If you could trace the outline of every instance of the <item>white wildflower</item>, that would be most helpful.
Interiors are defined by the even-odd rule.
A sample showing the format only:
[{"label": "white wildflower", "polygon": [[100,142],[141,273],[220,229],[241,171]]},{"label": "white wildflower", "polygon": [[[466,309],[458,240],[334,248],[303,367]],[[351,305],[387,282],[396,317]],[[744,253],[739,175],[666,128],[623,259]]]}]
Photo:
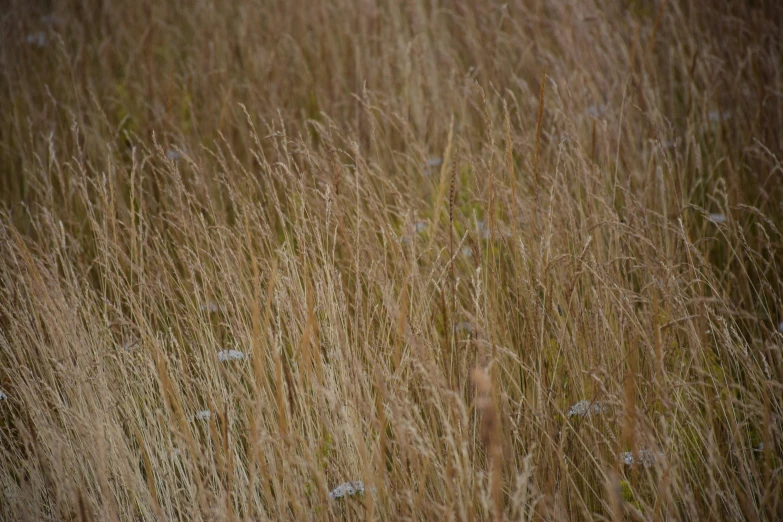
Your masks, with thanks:
[{"label": "white wildflower", "polygon": [[568,413],[568,417],[577,416],[585,416],[589,414],[590,408],[590,401],[582,400],[571,406]]},{"label": "white wildflower", "polygon": [[121,350],[128,352],[132,351],[139,345],[140,341],[135,339],[132,339],[125,342],[120,346]]},{"label": "white wildflower", "polygon": [[652,452],[654,451],[644,449],[638,452],[637,456],[637,460],[642,466],[646,467],[650,467],[655,464],[657,460],[661,460],[664,456],[662,452]]},{"label": "white wildflower", "polygon": [[489,228],[483,220],[477,220],[477,226],[478,232],[481,238],[486,239],[491,239],[491,232]]},{"label": "white wildflower", "polygon": [[43,32],[30,33],[26,38],[26,42],[30,45],[32,45],[40,48],[44,47],[47,43],[47,35]]},{"label": "white wildflower", "polygon": [[585,113],[589,116],[593,118],[598,118],[606,113],[606,105],[593,105],[589,106],[585,109]]},{"label": "white wildflower", "polygon": [[216,303],[210,301],[206,304],[200,306],[200,311],[204,312],[215,313],[221,312],[223,310],[223,306]]},{"label": "white wildflower", "polygon": [[225,350],[218,352],[218,357],[221,362],[224,362],[236,360],[243,360],[246,356],[242,351],[236,350],[231,349],[229,350]]},{"label": "white wildflower", "polygon": [[729,120],[733,117],[730,111],[725,111],[722,113],[717,110],[713,110],[708,112],[708,118],[712,123],[718,122],[722,120],[724,121]]},{"label": "white wildflower", "polygon": [[194,420],[207,420],[207,421],[211,418],[211,414],[210,410],[201,410],[203,411],[198,411],[194,416]]},{"label": "white wildflower", "polygon": [[710,213],[707,219],[711,222],[715,224],[721,224],[726,222],[726,217],[724,214],[720,213]]},{"label": "white wildflower", "polygon": [[[488,240],[492,239],[492,231],[490,230],[490,226],[486,224],[483,220],[476,220],[478,235],[483,239]],[[511,234],[507,226],[502,223],[498,223],[495,229],[496,237],[500,236],[508,238]]]},{"label": "white wildflower", "polygon": [[363,495],[365,490],[364,485],[362,481],[356,481],[352,482],[346,482],[336,487],[329,493],[329,497],[334,500],[348,496],[352,496],[356,494],[360,494]]},{"label": "white wildflower", "polygon": [[573,405],[569,410],[568,415],[569,418],[575,416],[583,417],[593,414],[599,415],[608,412],[608,406],[601,402],[591,402],[586,400],[582,400]]},{"label": "white wildflower", "polygon": [[470,323],[466,321],[462,322],[460,322],[456,324],[456,330],[459,331],[464,331],[469,333],[472,332],[472,327]]},{"label": "white wildflower", "polygon": [[633,454],[630,452],[622,452],[620,456],[621,459],[625,465],[630,466],[634,464],[634,459],[635,461]]},{"label": "white wildflower", "polygon": [[664,457],[663,453],[657,451],[657,453],[647,449],[641,449],[635,456],[630,452],[625,452],[621,453],[620,458],[626,466],[631,466],[637,464],[646,467],[652,467],[656,462]]}]

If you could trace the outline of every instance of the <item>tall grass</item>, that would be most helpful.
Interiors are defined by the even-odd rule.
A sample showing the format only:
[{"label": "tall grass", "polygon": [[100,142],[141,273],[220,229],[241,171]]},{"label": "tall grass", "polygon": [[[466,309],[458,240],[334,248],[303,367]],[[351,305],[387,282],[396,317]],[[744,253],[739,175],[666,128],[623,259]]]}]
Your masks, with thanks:
[{"label": "tall grass", "polygon": [[783,519],[783,288],[780,277],[783,205],[783,7],[775,1],[721,3],[699,0],[545,2],[541,1],[194,1],[10,0],[0,19],[0,518],[10,520],[768,520]]}]

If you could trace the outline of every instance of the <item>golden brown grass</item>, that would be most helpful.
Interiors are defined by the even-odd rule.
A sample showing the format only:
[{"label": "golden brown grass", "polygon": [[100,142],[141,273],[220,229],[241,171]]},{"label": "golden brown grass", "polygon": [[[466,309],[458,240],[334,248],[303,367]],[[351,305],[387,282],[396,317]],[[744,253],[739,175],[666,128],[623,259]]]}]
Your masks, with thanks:
[{"label": "golden brown grass", "polygon": [[[781,520],[783,516],[783,285],[780,277],[783,205],[783,9],[777,1],[561,1],[195,1],[11,0],[0,14],[0,464],[0,518],[7,520]],[[330,499],[335,486],[362,480],[365,493]]]}]

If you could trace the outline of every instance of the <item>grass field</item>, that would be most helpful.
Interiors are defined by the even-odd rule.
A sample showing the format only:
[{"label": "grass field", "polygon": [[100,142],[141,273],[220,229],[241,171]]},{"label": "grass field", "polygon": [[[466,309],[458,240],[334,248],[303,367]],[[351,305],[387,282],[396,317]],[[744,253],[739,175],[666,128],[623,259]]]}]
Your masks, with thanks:
[{"label": "grass field", "polygon": [[7,0],[0,13],[0,519],[97,521],[382,520],[492,521],[509,520],[783,520],[783,4],[775,0],[725,2],[704,0],[400,0],[157,0]]}]

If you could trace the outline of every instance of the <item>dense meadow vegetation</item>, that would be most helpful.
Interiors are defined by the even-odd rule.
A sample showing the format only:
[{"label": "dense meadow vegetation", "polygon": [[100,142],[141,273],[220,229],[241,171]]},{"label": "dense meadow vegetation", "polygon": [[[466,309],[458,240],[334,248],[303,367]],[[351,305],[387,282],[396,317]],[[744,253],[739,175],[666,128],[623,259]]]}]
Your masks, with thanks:
[{"label": "dense meadow vegetation", "polygon": [[0,12],[0,519],[96,521],[383,520],[783,520],[783,4],[777,1],[641,0],[167,0],[7,0]]}]

